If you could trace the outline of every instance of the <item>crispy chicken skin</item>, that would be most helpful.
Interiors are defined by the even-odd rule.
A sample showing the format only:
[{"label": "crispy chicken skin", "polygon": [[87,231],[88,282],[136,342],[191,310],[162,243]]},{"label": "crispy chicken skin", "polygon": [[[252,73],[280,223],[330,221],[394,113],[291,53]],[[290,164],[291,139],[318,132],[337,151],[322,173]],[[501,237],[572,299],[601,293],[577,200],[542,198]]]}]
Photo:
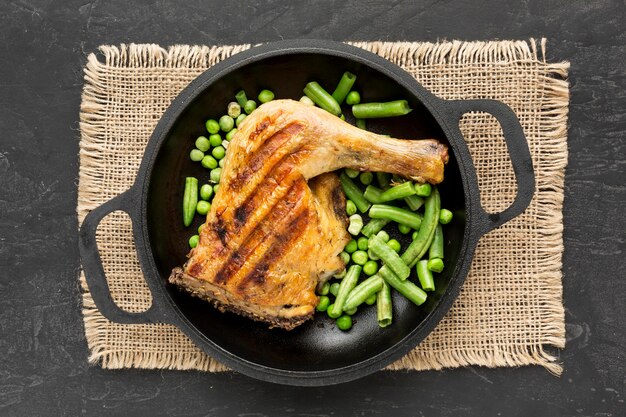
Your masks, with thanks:
[{"label": "crispy chicken skin", "polygon": [[443,180],[444,165],[448,160],[447,147],[434,140],[405,140],[391,139],[359,129],[320,109],[291,100],[277,100],[262,105],[245,119],[229,145],[219,190],[215,197],[198,245],[190,252],[188,261],[183,268],[175,268],[169,279],[171,283],[181,286],[194,295],[210,301],[222,311],[230,311],[289,330],[294,328],[313,316],[318,299],[315,293],[316,286],[345,267],[338,255],[350,239],[346,229],[345,200],[337,176],[332,171],[345,167],[394,173],[419,181],[438,183]]}]

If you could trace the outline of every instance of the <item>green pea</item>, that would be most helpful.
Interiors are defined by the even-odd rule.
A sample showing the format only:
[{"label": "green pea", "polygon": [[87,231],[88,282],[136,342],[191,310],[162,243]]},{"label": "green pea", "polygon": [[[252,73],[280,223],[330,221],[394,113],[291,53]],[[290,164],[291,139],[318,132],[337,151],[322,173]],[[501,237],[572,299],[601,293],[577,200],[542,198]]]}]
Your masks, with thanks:
[{"label": "green pea", "polygon": [[189,243],[190,248],[195,248],[199,242],[199,237],[198,235],[194,235],[192,236],[191,236],[188,243]]},{"label": "green pea", "polygon": [[344,250],[348,253],[350,254],[356,251],[357,249],[357,242],[353,239],[351,239],[346,246]]},{"label": "green pea", "polygon": [[207,201],[212,197],[213,193],[213,187],[209,184],[204,184],[200,189],[200,196],[202,200],[206,200]]},{"label": "green pea", "polygon": [[348,315],[342,315],[341,317],[337,318],[336,323],[338,328],[343,331],[347,331],[351,329],[352,325],[352,318]]},{"label": "green pea", "polygon": [[232,130],[227,133],[225,137],[227,139],[225,140],[231,141],[234,135],[236,134],[238,130],[237,128],[233,128]]},{"label": "green pea", "polygon": [[202,224],[198,227],[198,234],[200,234],[201,233],[203,228],[204,228],[205,224],[204,223]]},{"label": "green pea", "polygon": [[357,309],[356,307],[348,310],[344,310],[344,311],[347,315],[352,316],[357,313]]},{"label": "green pea", "polygon": [[382,231],[378,232],[377,236],[383,240],[384,242],[388,242],[390,240],[390,236],[389,235],[385,230],[380,230]]},{"label": "green pea", "polygon": [[220,168],[223,168],[225,163],[225,158],[223,158],[219,160],[219,164],[218,164]]},{"label": "green pea", "polygon": [[218,165],[218,163],[216,159],[210,155],[207,155],[202,158],[202,162],[201,163],[204,168],[211,169],[215,169]]},{"label": "green pea", "polygon": [[378,270],[378,264],[376,261],[372,260],[368,260],[363,266],[363,271],[366,275],[371,276],[375,274]]},{"label": "green pea", "polygon": [[248,115],[254,111],[256,109],[257,105],[255,101],[253,100],[249,100],[245,103],[244,108],[244,110]]},{"label": "green pea", "polygon": [[360,237],[357,241],[357,245],[358,249],[366,252],[369,246],[368,242],[369,242],[368,238],[364,237]]},{"label": "green pea", "polygon": [[447,224],[452,220],[453,216],[453,214],[450,210],[446,209],[441,209],[440,211],[440,215],[439,222],[442,224]]},{"label": "green pea", "polygon": [[377,294],[373,294],[365,300],[365,303],[370,306],[375,304],[377,300]]},{"label": "green pea", "polygon": [[337,281],[330,286],[329,291],[333,296],[336,296],[338,293],[340,286],[340,285]]},{"label": "green pea", "polygon": [[329,307],[330,301],[329,297],[322,295],[324,296],[320,296],[319,299],[317,307],[316,306],[317,311],[322,312],[327,311],[328,307]]},{"label": "green pea", "polygon": [[330,284],[329,282],[325,282],[319,291],[319,295],[323,295],[324,296],[328,294],[330,289]]},{"label": "green pea", "polygon": [[371,184],[373,180],[374,176],[372,172],[365,171],[367,172],[361,172],[359,176],[359,178],[362,184],[367,185]]},{"label": "green pea", "polygon": [[350,216],[357,213],[357,208],[355,204],[352,200],[347,200],[346,203],[346,212],[348,216]]},{"label": "green pea", "polygon": [[216,184],[213,186],[214,194],[217,195],[219,187],[219,183],[217,184]]},{"label": "green pea", "polygon": [[414,240],[416,239],[418,235],[418,231],[417,230],[413,232],[411,237],[413,241]]},{"label": "green pea", "polygon": [[346,118],[344,114],[340,114],[339,117],[343,122],[344,120],[345,122]]},{"label": "green pea", "polygon": [[211,207],[211,204],[206,201],[202,200],[197,203],[196,208],[197,213],[201,215],[206,215],[209,211]]},{"label": "green pea", "polygon": [[262,103],[266,103],[274,99],[275,96],[273,92],[267,89],[265,89],[260,92],[258,96],[258,100]]},{"label": "green pea", "polygon": [[225,148],[221,146],[218,146],[212,149],[212,156],[219,160],[224,158],[225,154]]},{"label": "green pea", "polygon": [[387,243],[388,246],[391,247],[394,251],[399,253],[401,249],[401,244],[395,239],[390,239]]},{"label": "green pea", "polygon": [[234,125],[234,119],[228,115],[224,115],[219,119],[219,123],[220,129],[224,132],[228,132],[233,129]]},{"label": "green pea", "polygon": [[212,119],[208,119],[210,120],[207,120],[205,125],[206,129],[210,134],[214,134],[219,132],[220,128],[219,124],[216,120]]},{"label": "green pea", "polygon": [[335,309],[333,309],[334,303],[330,305],[329,305],[326,312],[330,318],[337,319],[341,314],[341,312],[338,313],[338,314],[331,312]]},{"label": "green pea", "polygon": [[237,127],[239,127],[242,122],[244,121],[247,116],[247,115],[242,113],[237,117],[235,122]]},{"label": "green pea", "polygon": [[196,148],[201,151],[204,152],[208,151],[210,147],[210,142],[205,136],[201,136],[196,139],[195,144]]},{"label": "green pea", "polygon": [[351,258],[350,259],[350,254],[344,251],[343,250],[339,255],[341,259],[344,263],[345,264],[349,263]]},{"label": "green pea", "polygon": [[356,91],[350,91],[347,96],[345,101],[347,105],[352,105],[361,103],[360,102],[360,94]]},{"label": "green pea", "polygon": [[218,167],[219,168],[212,169],[210,172],[210,181],[214,183],[218,183],[221,181],[220,180],[222,169]]},{"label": "green pea", "polygon": [[220,146],[222,143],[222,139],[220,135],[216,133],[209,136],[210,145],[214,147]]},{"label": "green pea", "polygon": [[202,160],[204,156],[204,152],[198,149],[193,149],[190,153],[190,159],[195,162],[198,162]]},{"label": "green pea", "polygon": [[411,232],[411,227],[403,224],[398,224],[398,230],[403,234],[407,234]]},{"label": "green pea", "polygon": [[368,257],[367,252],[366,252],[362,250],[357,250],[351,256],[352,260],[355,264],[363,266],[368,261]]}]

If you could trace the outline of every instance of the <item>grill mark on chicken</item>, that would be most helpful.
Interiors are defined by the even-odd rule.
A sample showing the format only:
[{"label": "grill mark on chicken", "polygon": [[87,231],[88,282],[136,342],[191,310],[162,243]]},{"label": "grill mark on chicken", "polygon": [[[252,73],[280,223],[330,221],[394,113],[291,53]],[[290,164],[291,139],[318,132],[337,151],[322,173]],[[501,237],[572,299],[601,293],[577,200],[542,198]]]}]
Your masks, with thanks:
[{"label": "grill mark on chicken", "polygon": [[219,284],[224,284],[230,281],[237,272],[241,269],[243,265],[268,238],[276,238],[275,231],[281,230],[285,223],[289,220],[289,216],[293,209],[303,199],[305,188],[300,182],[293,186],[286,199],[282,200],[274,207],[269,216],[257,223],[255,227],[248,236],[244,237],[244,244],[233,250],[230,256],[215,275],[215,282]]},{"label": "grill mark on chicken", "polygon": [[280,149],[284,155],[289,151],[288,147],[284,147],[286,143],[293,140],[294,136],[303,131],[304,125],[298,122],[292,122],[274,133],[270,137],[266,138],[262,145],[250,156],[246,162],[246,166],[237,175],[231,182],[229,186],[230,190],[238,190],[244,186],[253,176],[257,172],[263,168],[269,169],[273,166],[268,164],[280,162],[281,158],[276,158],[275,155]]},{"label": "grill mark on chicken", "polygon": [[296,241],[305,231],[308,226],[309,211],[305,209],[296,214],[287,227],[283,230],[281,234],[276,236],[275,242],[263,256],[263,257],[255,266],[251,272],[244,277],[237,287],[238,291],[245,296],[245,289],[250,284],[260,284],[264,283],[266,277],[272,265],[285,255],[286,249]]}]

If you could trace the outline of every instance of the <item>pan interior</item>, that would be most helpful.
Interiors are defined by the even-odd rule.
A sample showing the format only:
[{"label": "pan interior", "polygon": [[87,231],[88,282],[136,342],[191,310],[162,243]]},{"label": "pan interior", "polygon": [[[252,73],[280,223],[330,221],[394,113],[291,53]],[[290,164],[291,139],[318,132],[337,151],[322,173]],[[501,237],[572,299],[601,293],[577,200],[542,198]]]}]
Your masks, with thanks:
[{"label": "pan interior", "polygon": [[[198,215],[190,228],[182,226],[182,196],[185,176],[196,176],[202,184],[208,180],[209,172],[188,158],[196,137],[206,134],[204,121],[221,116],[237,91],[244,89],[252,99],[265,87],[274,91],[277,98],[300,99],[305,83],[315,80],[328,90],[332,90],[344,71],[350,71],[357,75],[355,87],[361,94],[363,102],[407,99],[414,110],[408,115],[397,118],[368,121],[368,130],[403,138],[433,138],[448,143],[437,122],[417,98],[391,78],[370,67],[347,58],[316,53],[301,53],[262,59],[231,71],[201,91],[177,119],[158,152],[149,182],[147,220],[151,249],[163,286],[177,308],[204,337],[231,354],[253,364],[282,370],[311,372],[332,370],[360,363],[397,345],[409,334],[421,326],[427,316],[436,309],[452,278],[461,249],[465,226],[465,203],[460,173],[452,151],[445,175],[446,179],[440,186],[443,207],[455,212],[455,220],[445,227],[445,271],[436,277],[437,290],[424,305],[417,307],[395,292],[393,298],[393,325],[383,329],[378,327],[375,307],[362,307],[353,317],[354,325],[349,332],[340,331],[324,313],[317,313],[314,319],[294,330],[268,329],[266,325],[229,313],[221,313],[206,303],[166,283],[172,269],[185,263],[189,240],[203,220]],[[406,247],[410,238],[400,234],[395,227],[387,230]]]}]

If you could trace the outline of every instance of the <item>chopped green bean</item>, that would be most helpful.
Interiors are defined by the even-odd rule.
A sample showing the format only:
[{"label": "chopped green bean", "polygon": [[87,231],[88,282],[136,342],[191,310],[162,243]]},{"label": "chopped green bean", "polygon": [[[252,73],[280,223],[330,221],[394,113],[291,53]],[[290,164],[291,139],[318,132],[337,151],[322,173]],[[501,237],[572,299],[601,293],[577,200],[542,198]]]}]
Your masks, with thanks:
[{"label": "chopped green bean", "polygon": [[[385,266],[379,270],[379,275],[391,286],[412,302],[418,306],[424,303],[427,299],[427,295],[424,291],[409,280],[400,280],[393,271]],[[380,302],[379,298],[378,302]]]},{"label": "chopped green bean", "polygon": [[440,198],[439,193],[436,187],[433,187],[432,194],[425,200],[425,210],[424,219],[416,237],[411,243],[403,254],[402,257],[405,263],[412,267],[416,264],[419,259],[426,253],[434,236],[439,217],[440,203]]},{"label": "chopped green bean", "polygon": [[369,259],[373,260],[375,261],[380,259],[372,250],[368,248],[367,252],[368,254]]},{"label": "chopped green bean", "polygon": [[359,119],[357,118],[355,123],[357,127],[363,130],[367,130],[367,125],[365,119]]},{"label": "chopped green bean", "polygon": [[395,239],[390,239],[387,243],[387,245],[397,253],[399,253],[401,249],[401,245],[399,241]]},{"label": "chopped green bean", "polygon": [[339,105],[336,100],[317,83],[318,82],[313,81],[308,83],[303,90],[304,94],[310,98],[313,102],[323,109],[338,117],[341,113],[341,109]]},{"label": "chopped green bean", "polygon": [[371,184],[373,180],[374,177],[372,172],[366,171],[360,173],[359,178],[362,184],[367,185]]},{"label": "chopped green bean", "polygon": [[185,180],[185,185],[183,199],[183,222],[186,227],[190,226],[193,220],[195,213],[198,200],[198,180],[194,177],[187,177]]},{"label": "chopped green bean", "polygon": [[359,170],[349,168],[345,168],[344,171],[349,178],[353,179],[359,176],[360,172]]},{"label": "chopped green bean", "polygon": [[317,305],[316,310],[320,312],[324,312],[328,309],[330,302],[330,301],[329,297],[323,295],[319,297],[319,300]]},{"label": "chopped green bean", "polygon": [[390,287],[384,280],[380,291],[377,294],[376,302],[377,306],[377,318],[379,327],[383,328],[389,326],[392,322],[392,303]]},{"label": "chopped green bean", "polygon": [[198,245],[199,241],[199,237],[198,235],[195,235],[191,236],[188,242],[189,246],[193,249],[194,248]]},{"label": "chopped green bean", "polygon": [[244,108],[245,113],[249,115],[250,114],[257,108],[257,103],[253,100],[249,100],[245,103]]},{"label": "chopped green bean", "polygon": [[190,153],[190,159],[195,162],[197,162],[201,161],[204,156],[204,152],[198,149],[192,149]]},{"label": "chopped green bean", "polygon": [[382,278],[377,275],[373,275],[360,283],[350,292],[343,306],[343,310],[346,311],[359,307],[366,299],[380,291],[384,282]]},{"label": "chopped green bean", "polygon": [[257,98],[258,98],[259,102],[264,103],[266,103],[273,100],[275,96],[275,95],[272,91],[267,89],[263,89],[259,94]]},{"label": "chopped green bean", "polygon": [[383,202],[381,198],[382,193],[383,195],[383,190],[373,185],[368,185],[365,190],[364,195],[365,199],[374,204],[378,204]]},{"label": "chopped green bean", "polygon": [[362,250],[358,250],[353,253],[352,254],[351,258],[353,262],[357,265],[363,266],[368,261],[368,257],[367,252],[366,252]]},{"label": "chopped green bean", "polygon": [[305,95],[301,97],[299,101],[306,105],[313,106],[316,104],[307,96]]},{"label": "chopped green bean", "polygon": [[398,224],[398,229],[401,234],[407,234],[411,233],[412,229],[408,226],[403,224]]},{"label": "chopped green bean", "polygon": [[433,239],[431,244],[429,248],[429,259],[433,259],[437,258],[444,259],[444,241],[443,230],[441,225],[437,225]]},{"label": "chopped green bean", "polygon": [[358,214],[354,214],[349,217],[349,221],[348,232],[353,235],[356,236],[360,233],[363,227],[363,221],[362,217]]},{"label": "chopped green bean", "polygon": [[342,280],[340,284],[339,289],[335,301],[333,305],[332,310],[333,315],[341,315],[343,308],[345,302],[349,294],[356,285],[358,281],[360,274],[362,270],[362,267],[358,265],[352,265],[349,269],[346,275]]},{"label": "chopped green bean", "polygon": [[404,198],[415,194],[415,190],[412,183],[407,181],[400,184],[392,187],[384,191],[380,196],[381,202],[386,202]]},{"label": "chopped green bean", "polygon": [[351,106],[355,104],[359,104],[361,99],[360,95],[358,91],[350,91],[346,97],[345,101],[347,105]]},{"label": "chopped green bean", "polygon": [[419,209],[424,203],[424,199],[416,195],[412,195],[404,198],[405,203],[407,204],[410,209],[410,210],[415,211]]},{"label": "chopped green bean", "polygon": [[212,119],[210,119],[206,121],[205,125],[206,129],[210,134],[214,134],[219,132],[220,128],[219,124],[216,120]]},{"label": "chopped green bean", "polygon": [[244,90],[240,90],[235,96],[237,103],[243,108],[248,100],[246,94]]},{"label": "chopped green bean", "polygon": [[439,220],[441,224],[448,224],[452,219],[453,218],[453,214],[450,210],[446,209],[441,209],[440,214],[440,218]]},{"label": "chopped green bean", "polygon": [[241,113],[241,106],[236,102],[230,102],[228,105],[227,109],[227,113],[231,118],[236,119]]},{"label": "chopped green bean", "polygon": [[373,252],[380,257],[387,267],[391,269],[401,280],[406,280],[410,274],[410,269],[395,251],[390,246],[377,236],[370,237],[369,245]]},{"label": "chopped green bean", "polygon": [[341,105],[350,91],[356,80],[356,75],[347,71],[343,73],[343,74],[337,86],[332,94],[332,96],[339,105]]},{"label": "chopped green bean", "polygon": [[420,260],[417,264],[417,273],[419,281],[421,286],[424,291],[434,291],[435,289],[434,281],[432,273],[428,268],[428,260]]},{"label": "chopped green bean", "polygon": [[352,200],[360,212],[364,213],[370,208],[371,204],[364,198],[362,193],[360,189],[348,176],[344,171],[340,175],[340,182],[345,193],[348,199]]},{"label": "chopped green bean", "polygon": [[375,304],[377,300],[377,294],[374,294],[372,295],[366,299],[365,303],[370,306]]},{"label": "chopped green bean", "polygon": [[383,191],[389,188],[391,180],[391,175],[387,173],[381,172],[376,172],[376,176],[379,186]]},{"label": "chopped green bean", "polygon": [[371,219],[369,223],[362,228],[361,232],[365,237],[370,237],[375,234],[376,234],[382,230],[384,226],[388,224],[391,221],[387,219]]},{"label": "chopped green bean", "polygon": [[422,197],[427,197],[431,194],[432,190],[432,188],[431,184],[427,183],[423,183],[421,184],[416,184],[415,187],[416,195]]},{"label": "chopped green bean", "polygon": [[352,325],[352,318],[348,315],[343,315],[338,318],[337,317],[336,323],[338,328],[343,331],[347,331],[351,329]]},{"label": "chopped green bean", "polygon": [[382,218],[391,220],[408,226],[414,229],[419,229],[422,222],[422,217],[420,214],[404,209],[388,205],[378,204],[373,204],[370,209],[369,214],[371,218]]},{"label": "chopped green bean", "polygon": [[356,206],[352,200],[347,200],[346,203],[346,212],[348,216],[352,216],[350,215],[356,214],[357,210]]},{"label": "chopped green bean", "polygon": [[384,230],[382,230],[377,233],[377,236],[385,242],[385,243],[389,241],[390,239],[390,235]]},{"label": "chopped green bean", "polygon": [[204,136],[200,136],[196,139],[195,144],[196,148],[201,151],[204,152],[208,151],[210,147],[210,141]]},{"label": "chopped green bean", "polygon": [[381,103],[364,103],[353,105],[352,108],[353,115],[358,119],[373,118],[380,118],[400,116],[407,114],[412,111],[405,99]]},{"label": "chopped green bean", "polygon": [[205,168],[210,169],[214,169],[218,167],[218,163],[216,159],[212,156],[211,155],[207,155],[203,157],[201,161],[201,165]]},{"label": "chopped green bean", "polygon": [[427,266],[430,271],[439,273],[443,271],[444,267],[444,263],[442,259],[440,258],[429,259]]}]

